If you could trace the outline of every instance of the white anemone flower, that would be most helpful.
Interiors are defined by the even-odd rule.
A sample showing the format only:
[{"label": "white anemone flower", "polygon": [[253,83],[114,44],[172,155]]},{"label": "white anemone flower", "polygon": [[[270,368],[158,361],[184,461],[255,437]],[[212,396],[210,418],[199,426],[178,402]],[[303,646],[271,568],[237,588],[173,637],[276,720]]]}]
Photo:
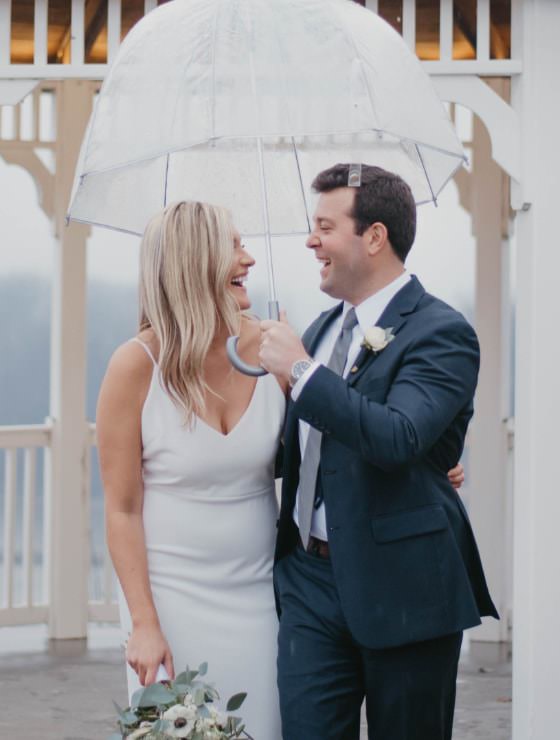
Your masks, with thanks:
[{"label": "white anemone flower", "polygon": [[171,723],[171,727],[166,730],[166,734],[174,738],[188,738],[194,727],[194,722],[192,716],[192,708],[179,704],[171,707],[164,712],[162,718]]},{"label": "white anemone flower", "polygon": [[190,693],[186,693],[183,702],[185,706],[196,706],[196,704],[193,697]]}]

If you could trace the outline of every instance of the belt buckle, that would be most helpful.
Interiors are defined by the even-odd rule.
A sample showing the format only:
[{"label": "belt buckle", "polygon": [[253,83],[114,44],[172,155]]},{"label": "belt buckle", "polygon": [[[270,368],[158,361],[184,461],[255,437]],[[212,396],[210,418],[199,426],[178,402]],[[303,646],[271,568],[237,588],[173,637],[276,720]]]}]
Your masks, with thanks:
[{"label": "belt buckle", "polygon": [[320,556],[320,545],[319,541],[315,538],[311,537],[309,543],[308,548],[308,552],[311,554],[315,555]]}]

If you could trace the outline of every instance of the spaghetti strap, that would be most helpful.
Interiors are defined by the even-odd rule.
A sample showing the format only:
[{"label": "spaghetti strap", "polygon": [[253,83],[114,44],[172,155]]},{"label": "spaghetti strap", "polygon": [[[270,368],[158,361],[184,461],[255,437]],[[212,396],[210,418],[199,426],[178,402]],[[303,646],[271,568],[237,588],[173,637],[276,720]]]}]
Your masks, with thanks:
[{"label": "spaghetti strap", "polygon": [[136,337],[131,338],[129,341],[138,343],[141,347],[142,346],[145,351],[152,361],[153,365],[158,368],[158,364],[147,344],[143,342],[143,341]]}]

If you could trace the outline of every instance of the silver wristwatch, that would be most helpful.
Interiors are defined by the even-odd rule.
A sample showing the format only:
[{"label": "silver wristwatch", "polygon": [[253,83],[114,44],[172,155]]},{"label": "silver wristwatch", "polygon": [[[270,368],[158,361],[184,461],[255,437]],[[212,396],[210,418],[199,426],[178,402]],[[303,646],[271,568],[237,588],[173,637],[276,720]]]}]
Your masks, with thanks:
[{"label": "silver wristwatch", "polygon": [[301,359],[294,362],[291,368],[289,382],[290,387],[293,387],[296,383],[313,363],[310,359]]}]

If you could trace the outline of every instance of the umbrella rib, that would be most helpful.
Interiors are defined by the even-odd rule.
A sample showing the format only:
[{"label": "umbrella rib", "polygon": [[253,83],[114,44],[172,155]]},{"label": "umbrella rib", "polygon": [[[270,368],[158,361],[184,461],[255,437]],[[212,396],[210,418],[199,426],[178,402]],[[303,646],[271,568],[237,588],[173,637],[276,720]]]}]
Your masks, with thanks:
[{"label": "umbrella rib", "polygon": [[216,45],[219,10],[222,6],[223,2],[216,4],[216,8],[214,20],[212,51],[212,64],[211,87],[212,85],[211,94],[211,127],[212,137],[215,137],[215,122],[216,117],[215,104],[216,78]]},{"label": "umbrella rib", "polygon": [[308,227],[309,232],[311,231],[311,227],[309,219],[308,205],[302,176],[300,163],[297,150],[297,146],[294,139],[296,138],[292,137],[292,143],[298,174],[304,206],[305,211],[305,215]]},{"label": "umbrella rib", "polygon": [[374,105],[371,91],[368,79],[364,72],[362,59],[358,52],[354,39],[347,31],[345,24],[343,21],[340,25],[342,31],[348,43],[354,51],[355,57],[358,62],[363,83],[366,90],[371,110],[371,114],[374,120],[376,120],[375,106]]},{"label": "umbrella rib", "polygon": [[135,236],[141,237],[143,233],[122,227],[114,226],[100,222],[90,220],[82,218],[72,216],[70,220],[73,222],[84,224],[91,226],[103,228],[118,232]]},{"label": "umbrella rib", "polygon": [[415,144],[415,147],[427,182],[429,187],[432,198],[433,203],[437,206],[437,198],[433,190],[431,182],[426,169],[422,155],[419,148],[418,144]]},{"label": "umbrella rib", "polygon": [[166,160],[165,174],[164,183],[164,188],[163,207],[165,208],[167,205],[167,197],[168,183],[169,161],[170,158],[169,153],[167,153]]},{"label": "umbrella rib", "polygon": [[[459,163],[446,179],[444,181],[438,191],[437,196],[444,189],[447,184],[455,175],[458,171],[463,165],[466,160],[467,162],[466,158],[462,159]],[[421,205],[422,203],[417,204]],[[437,201],[436,204],[437,206]]]}]

